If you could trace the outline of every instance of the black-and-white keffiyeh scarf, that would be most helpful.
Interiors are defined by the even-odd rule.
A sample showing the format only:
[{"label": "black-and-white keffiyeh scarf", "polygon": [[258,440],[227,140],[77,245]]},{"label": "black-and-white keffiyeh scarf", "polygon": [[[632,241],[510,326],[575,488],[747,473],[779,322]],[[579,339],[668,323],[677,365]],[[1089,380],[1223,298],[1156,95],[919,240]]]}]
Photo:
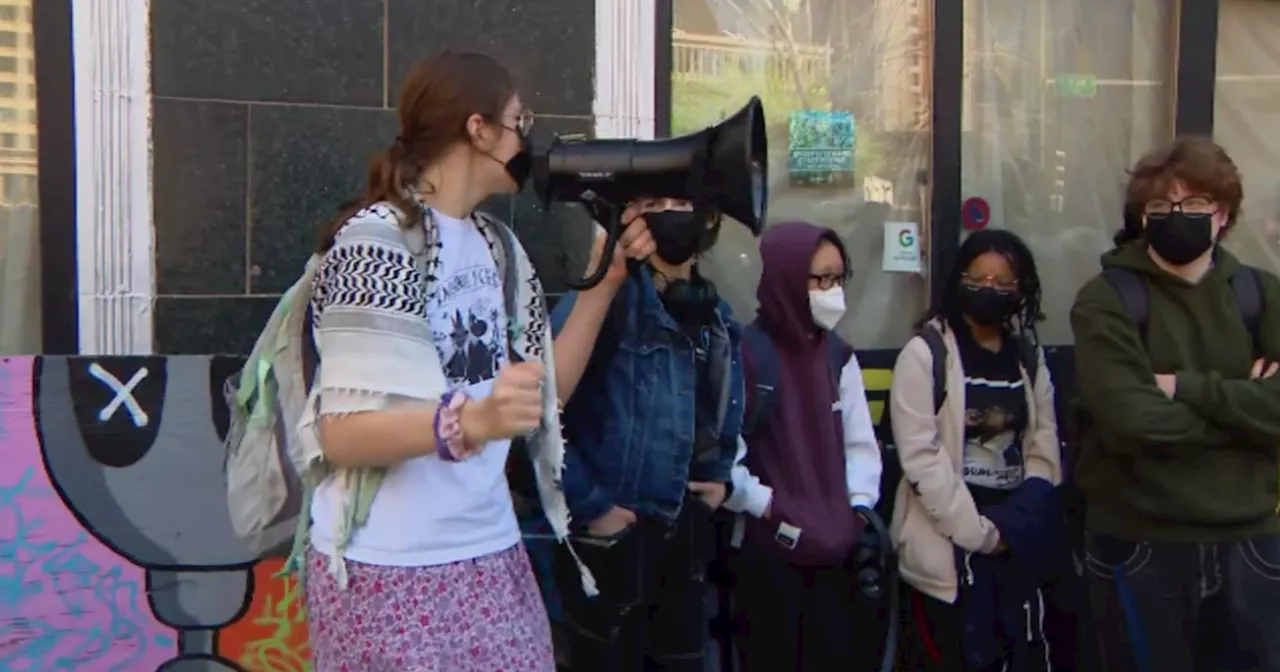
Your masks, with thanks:
[{"label": "black-and-white keffiyeh scarf", "polygon": [[[331,250],[311,263],[316,264],[313,306],[321,364],[298,433],[315,438],[318,416],[378,410],[402,399],[436,401],[450,387],[432,338],[427,311],[439,278],[441,242],[429,208],[420,202],[417,226],[402,227],[405,215],[389,203],[377,203],[355,214],[341,229]],[[542,507],[557,538],[564,543],[569,533],[569,510],[560,485],[564,454],[555,372],[553,340],[541,285],[527,255],[506,225],[478,211],[473,218],[493,254],[501,277],[507,278],[507,264],[514,264],[516,287],[507,287],[510,355],[517,361],[541,361],[546,373],[541,427],[525,440],[534,466]],[[317,440],[303,440],[306,464],[316,467],[304,476],[311,490],[330,473],[340,479],[344,506],[336,536],[339,545],[332,566],[342,584],[347,579],[341,556],[355,530],[367,521],[373,498],[387,470],[374,468],[339,469],[325,463]],[[594,594],[594,583],[584,567],[584,587]],[[509,246],[498,236],[509,236]]]}]

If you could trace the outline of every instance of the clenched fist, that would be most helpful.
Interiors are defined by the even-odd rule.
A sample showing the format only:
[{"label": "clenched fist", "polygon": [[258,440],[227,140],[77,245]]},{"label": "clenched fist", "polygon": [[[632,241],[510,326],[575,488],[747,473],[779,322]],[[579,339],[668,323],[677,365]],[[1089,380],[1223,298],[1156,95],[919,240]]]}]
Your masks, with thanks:
[{"label": "clenched fist", "polygon": [[528,435],[539,427],[542,418],[544,369],[540,362],[522,362],[509,364],[500,371],[494,380],[490,394],[486,397],[469,402],[463,406],[461,414],[462,429],[469,443],[479,445],[489,441],[519,437]]}]

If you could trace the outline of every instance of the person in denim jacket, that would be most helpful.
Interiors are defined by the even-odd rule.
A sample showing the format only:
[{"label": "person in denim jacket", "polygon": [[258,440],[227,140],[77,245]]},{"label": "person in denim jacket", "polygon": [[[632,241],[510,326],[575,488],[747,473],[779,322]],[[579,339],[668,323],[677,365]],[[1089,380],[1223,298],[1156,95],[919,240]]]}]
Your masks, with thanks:
[{"label": "person in denim jacket", "polygon": [[[594,574],[601,594],[588,598],[579,584],[570,551],[562,546],[555,563],[568,627],[572,669],[626,672],[648,669],[701,672],[706,641],[705,570],[715,551],[712,513],[725,500],[742,421],[743,377],[740,350],[740,327],[712,283],[699,275],[695,259],[714,244],[720,226],[682,202],[656,201],[645,216],[658,252],[633,271],[616,295],[579,387],[564,410],[567,448],[563,483],[576,533],[572,548]],[[572,292],[561,300],[552,316],[554,331],[562,329],[576,299]]]}]

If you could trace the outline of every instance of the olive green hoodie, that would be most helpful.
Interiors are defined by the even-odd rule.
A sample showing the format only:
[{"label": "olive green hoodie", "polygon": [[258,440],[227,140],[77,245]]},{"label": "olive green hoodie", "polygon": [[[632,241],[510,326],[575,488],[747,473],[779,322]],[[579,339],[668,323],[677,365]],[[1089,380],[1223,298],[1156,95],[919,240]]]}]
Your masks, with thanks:
[{"label": "olive green hoodie", "polygon": [[[1111,284],[1100,275],[1081,288],[1071,313],[1083,434],[1076,475],[1087,500],[1087,529],[1136,541],[1209,542],[1280,532],[1280,374],[1265,380],[1250,380],[1254,346],[1237,307],[1229,279],[1240,263],[1229,252],[1218,250],[1213,268],[1195,285],[1161,270],[1149,256],[1144,242],[1137,241],[1103,254],[1102,266],[1130,269],[1144,278],[1150,295],[1146,345]],[[1280,362],[1280,279],[1259,270],[1264,305],[1259,342],[1265,358]],[[1171,400],[1155,383],[1155,374],[1176,374],[1176,392]]]}]

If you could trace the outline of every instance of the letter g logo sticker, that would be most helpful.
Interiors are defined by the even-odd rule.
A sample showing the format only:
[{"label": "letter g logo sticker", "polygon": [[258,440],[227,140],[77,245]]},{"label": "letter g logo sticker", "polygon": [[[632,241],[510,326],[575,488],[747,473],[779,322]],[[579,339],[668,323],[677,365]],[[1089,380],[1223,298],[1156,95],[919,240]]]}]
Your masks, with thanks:
[{"label": "letter g logo sticker", "polygon": [[900,246],[904,248],[912,247],[915,241],[915,237],[912,231],[908,229],[903,229],[898,234],[898,241]]}]

